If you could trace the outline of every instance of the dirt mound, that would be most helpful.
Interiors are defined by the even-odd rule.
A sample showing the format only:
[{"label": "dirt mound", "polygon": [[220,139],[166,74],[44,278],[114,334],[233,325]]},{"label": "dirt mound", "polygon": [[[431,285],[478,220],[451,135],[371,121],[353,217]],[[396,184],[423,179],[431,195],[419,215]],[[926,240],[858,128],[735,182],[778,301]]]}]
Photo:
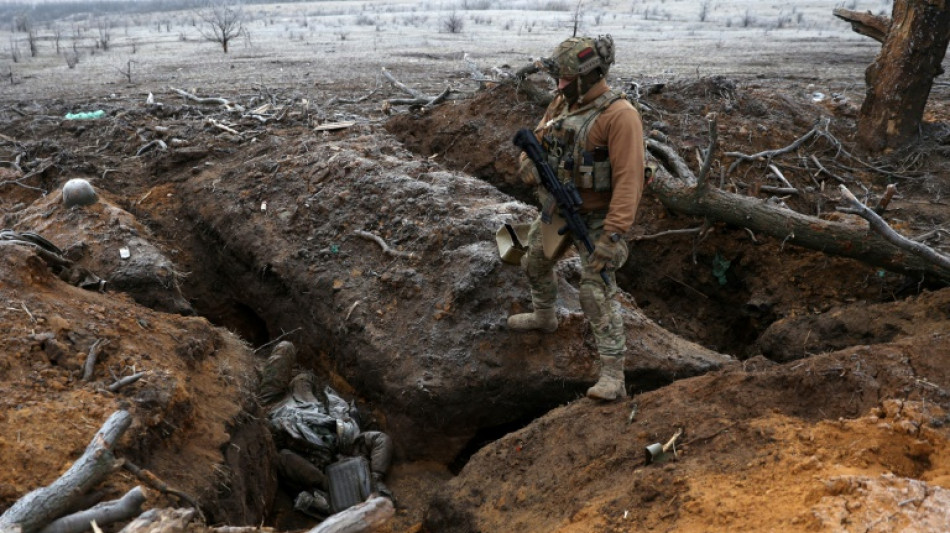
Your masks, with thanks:
[{"label": "dirt mound", "polygon": [[888,303],[870,304],[864,302],[836,307],[824,313],[790,316],[774,323],[757,339],[757,345],[764,355],[776,361],[788,361],[805,357],[810,354],[826,352],[862,344],[881,344],[908,337],[919,337],[943,332],[950,317],[950,289],[944,289],[933,293],[928,292],[906,300]]},{"label": "dirt mound", "polygon": [[[263,471],[252,464],[226,461],[224,448],[235,432],[260,451],[266,452],[267,436],[258,423],[238,415],[253,406],[251,393],[256,379],[250,352],[238,338],[212,326],[204,319],[162,314],[140,306],[120,293],[100,293],[73,287],[54,277],[44,262],[29,247],[3,242],[0,260],[0,294],[6,303],[2,309],[4,357],[0,361],[0,377],[6,384],[0,407],[0,467],[6,473],[0,481],[0,508],[8,505],[26,492],[54,481],[81,452],[110,413],[121,408],[130,410],[135,421],[118,448],[117,456],[150,470],[170,485],[201,500],[213,515],[250,523],[260,521],[263,509],[242,501],[259,501],[275,483],[268,484],[267,453],[260,453],[257,460]],[[128,490],[138,481],[131,475],[112,476],[106,491]],[[107,388],[118,379],[142,370],[148,373],[138,381],[114,392]],[[91,380],[81,380],[90,348],[101,340]],[[49,225],[45,233],[54,241],[58,236],[55,225]],[[247,475],[260,481],[246,484]]]},{"label": "dirt mound", "polygon": [[[946,370],[949,336],[941,334],[916,337],[900,343],[851,349],[781,366],[759,359],[736,364],[718,373],[685,380],[616,405],[598,405],[586,399],[558,409],[478,452],[430,509],[426,523],[427,531],[616,531],[670,529],[681,531],[722,531],[780,529],[784,531],[855,530],[882,526],[887,530],[930,531],[947,518],[950,448],[947,438],[950,377]],[[646,445],[667,440],[678,427],[686,430],[678,442],[676,460],[644,466]]]}]

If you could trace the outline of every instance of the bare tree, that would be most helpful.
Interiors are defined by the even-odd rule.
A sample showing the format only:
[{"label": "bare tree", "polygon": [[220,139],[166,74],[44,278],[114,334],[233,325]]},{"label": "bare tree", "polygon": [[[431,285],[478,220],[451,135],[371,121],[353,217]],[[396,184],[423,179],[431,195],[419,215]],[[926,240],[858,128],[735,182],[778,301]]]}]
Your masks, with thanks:
[{"label": "bare tree", "polygon": [[712,0],[703,0],[700,5],[699,22],[706,22],[711,8]]},{"label": "bare tree", "polygon": [[454,11],[443,20],[442,21],[442,27],[446,32],[455,34],[461,32],[464,26],[464,19]]},{"label": "bare tree", "polygon": [[10,42],[11,59],[14,63],[18,63],[20,58],[20,53],[18,45],[16,38],[15,33],[11,33]]},{"label": "bare tree", "polygon": [[133,75],[132,64],[136,62],[130,58],[124,68],[118,67],[113,67],[125,77],[130,85],[134,82],[133,81],[132,73]]},{"label": "bare tree", "polygon": [[203,24],[198,27],[201,34],[206,40],[221,44],[224,53],[228,52],[229,43],[241,34],[243,29],[244,14],[241,5],[235,0],[205,0],[203,7],[198,9],[197,13]]},{"label": "bare tree", "polygon": [[103,51],[107,51],[109,49],[111,38],[109,23],[104,18],[99,18],[97,21],[97,28],[99,37],[98,40],[98,45]]},{"label": "bare tree", "polygon": [[31,56],[32,57],[36,57],[38,53],[37,37],[36,30],[31,27],[28,32],[27,35],[28,44]]},{"label": "bare tree", "polygon": [[62,31],[58,28],[54,30],[53,37],[57,56],[61,53],[61,47]]}]

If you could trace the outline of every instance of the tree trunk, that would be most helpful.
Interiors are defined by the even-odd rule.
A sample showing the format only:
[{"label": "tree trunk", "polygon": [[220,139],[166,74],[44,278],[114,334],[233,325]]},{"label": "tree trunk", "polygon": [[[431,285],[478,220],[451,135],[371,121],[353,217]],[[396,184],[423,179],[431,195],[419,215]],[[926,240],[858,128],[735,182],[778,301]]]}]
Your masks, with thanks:
[{"label": "tree trunk", "polygon": [[811,217],[757,198],[734,194],[718,189],[699,185],[695,177],[672,148],[650,139],[648,146],[649,152],[663,162],[663,168],[649,187],[665,206],[680,213],[705,217],[772,236],[800,246],[834,255],[852,258],[891,271],[918,277],[925,275],[950,284],[950,269],[902,249],[878,234],[871,232],[865,224],[854,225]]},{"label": "tree trunk", "polygon": [[891,26],[877,59],[866,70],[866,97],[859,115],[857,139],[860,148],[870,152],[880,152],[886,149],[900,147],[912,140],[917,133],[928,97],[935,77],[942,73],[941,65],[950,39],[950,8],[944,0],[895,0]]}]

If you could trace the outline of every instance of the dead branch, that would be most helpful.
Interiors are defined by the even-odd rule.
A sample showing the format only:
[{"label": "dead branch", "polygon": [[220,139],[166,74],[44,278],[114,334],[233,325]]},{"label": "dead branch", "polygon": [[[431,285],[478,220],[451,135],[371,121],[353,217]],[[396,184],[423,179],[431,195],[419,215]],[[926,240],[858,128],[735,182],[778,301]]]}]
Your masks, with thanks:
[{"label": "dead branch", "polygon": [[839,211],[858,215],[868,221],[872,230],[883,236],[886,240],[901,249],[909,252],[939,266],[944,269],[950,270],[950,258],[923,244],[909,239],[901,235],[894,230],[877,214],[858,200],[847,187],[840,185],[839,189],[847,207],[838,207]]},{"label": "dead branch", "polygon": [[820,171],[815,175],[815,177],[822,172],[831,177],[840,183],[846,183],[846,180],[827,170],[821,163],[813,153],[810,158],[816,165]]},{"label": "dead branch", "polygon": [[376,87],[365,95],[359,98],[353,99],[343,98],[335,96],[328,101],[326,105],[329,106],[336,104],[355,104],[365,102],[379,91],[380,87]]},{"label": "dead branch", "polygon": [[718,145],[718,134],[717,119],[714,113],[709,121],[709,130],[710,142],[706,152],[705,159],[703,160],[700,172],[697,177],[698,187],[703,187],[710,168],[714,153]]},{"label": "dead branch", "polygon": [[689,446],[697,442],[709,440],[721,434],[738,425],[738,422],[733,422],[708,435],[696,437],[682,444],[682,446]]},{"label": "dead branch", "polygon": [[208,530],[208,533],[271,533],[275,529],[271,527],[243,526],[222,526],[218,527],[214,527]]},{"label": "dead branch", "polygon": [[360,230],[355,230],[354,234],[368,240],[371,240],[377,243],[382,249],[385,254],[396,257],[415,259],[416,255],[412,252],[408,252],[394,249],[389,246],[381,237],[369,232]]},{"label": "dead branch", "polygon": [[141,513],[141,506],[145,502],[146,497],[141,487],[135,487],[119,499],[101,503],[86,510],[65,516],[57,519],[42,529],[39,533],[81,533],[89,529],[90,523],[94,521],[100,526],[131,519]]},{"label": "dead branch", "polygon": [[123,378],[116,381],[112,384],[107,387],[107,390],[114,393],[118,391],[124,387],[134,383],[149,373],[149,371],[142,371]]},{"label": "dead branch", "polygon": [[84,369],[82,377],[82,380],[87,382],[92,379],[94,372],[94,368],[98,354],[98,351],[101,346],[108,344],[108,340],[97,339],[90,348],[84,365]]},{"label": "dead branch", "polygon": [[151,509],[142,514],[122,529],[119,533],[179,533],[190,530],[187,526],[193,521],[197,513],[196,509]]},{"label": "dead branch", "polygon": [[446,99],[452,92],[451,87],[446,87],[444,91],[432,99],[427,103],[422,107],[430,108],[440,103]]},{"label": "dead branch", "polygon": [[208,118],[207,123],[214,127],[222,130],[231,134],[239,136],[242,134],[234,129],[219,122],[212,118]]},{"label": "dead branch", "polygon": [[134,475],[141,481],[159,492],[173,496],[195,509],[200,509],[197,500],[188,494],[179,490],[170,487],[162,480],[149,470],[141,468],[124,459],[122,467]]},{"label": "dead branch", "polygon": [[783,173],[779,170],[777,166],[773,164],[769,164],[768,167],[773,173],[785,186],[785,188],[791,189],[795,189],[788,180],[784,177]]},{"label": "dead branch", "polygon": [[163,141],[159,139],[155,139],[147,143],[137,150],[135,156],[140,156],[145,153],[155,148],[157,148],[163,151],[167,150],[167,144]]},{"label": "dead branch", "polygon": [[670,236],[699,234],[703,230],[705,226],[699,226],[699,227],[675,230],[669,230],[649,235],[634,236],[631,240],[635,241],[652,240]]},{"label": "dead branch", "polygon": [[727,175],[732,173],[738,166],[741,162],[764,160],[769,161],[776,156],[795,151],[811,138],[827,128],[829,124],[829,119],[823,117],[812,129],[789,145],[783,148],[772,150],[763,151],[755,154],[749,155],[738,152],[729,152],[725,154],[728,157],[734,157],[738,159],[732,163],[727,171]]},{"label": "dead branch", "polygon": [[412,89],[400,82],[384,67],[382,69],[382,74],[390,81],[392,85],[413,97],[414,100],[427,100],[429,99],[417,91]]},{"label": "dead branch", "polygon": [[170,86],[169,89],[187,99],[188,100],[201,104],[214,104],[222,106],[230,111],[232,108],[242,112],[244,111],[244,107],[233,103],[224,98],[214,97],[200,97],[179,89]]},{"label": "dead branch", "polygon": [[331,516],[307,533],[368,533],[379,530],[390,521],[395,512],[391,500],[384,497],[375,497],[362,503],[335,514]]},{"label": "dead branch", "polygon": [[889,184],[886,188],[885,192],[878,204],[874,209],[874,212],[878,215],[883,215],[889,204],[896,192],[896,184]]},{"label": "dead branch", "polygon": [[56,517],[61,515],[71,507],[75,501],[97,484],[114,468],[115,460],[112,449],[115,444],[131,424],[132,418],[128,411],[120,410],[112,414],[92,439],[81,457],[59,478],[50,485],[28,493],[10,507],[0,518],[0,529],[18,527],[25,533],[37,533]]},{"label": "dead branch", "polygon": [[668,453],[672,448],[674,452],[674,456],[676,456],[675,445],[677,440],[683,433],[683,429],[680,427],[664,445],[663,443],[662,450],[664,453]]},{"label": "dead branch", "polygon": [[286,332],[266,343],[255,349],[254,354],[269,347],[276,344],[288,336],[302,329],[299,327],[287,332]]},{"label": "dead branch", "polygon": [[885,41],[891,25],[891,17],[874,15],[870,12],[863,13],[843,8],[834,8],[833,15],[851,24],[852,30],[857,33],[867,36],[881,43]]}]

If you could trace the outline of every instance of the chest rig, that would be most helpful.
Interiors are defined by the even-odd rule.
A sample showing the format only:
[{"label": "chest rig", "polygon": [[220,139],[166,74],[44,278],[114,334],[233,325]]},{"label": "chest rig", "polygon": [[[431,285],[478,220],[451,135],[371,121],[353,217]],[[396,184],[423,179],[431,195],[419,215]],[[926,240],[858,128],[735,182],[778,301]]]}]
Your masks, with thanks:
[{"label": "chest rig", "polygon": [[594,146],[591,152],[586,149],[591,128],[599,115],[623,95],[613,91],[609,91],[587,105],[569,112],[567,107],[546,124],[542,136],[541,143],[547,157],[547,161],[551,168],[555,170],[558,180],[564,183],[572,182],[579,190],[592,190],[596,192],[609,192],[612,188],[611,166],[607,146]]}]

